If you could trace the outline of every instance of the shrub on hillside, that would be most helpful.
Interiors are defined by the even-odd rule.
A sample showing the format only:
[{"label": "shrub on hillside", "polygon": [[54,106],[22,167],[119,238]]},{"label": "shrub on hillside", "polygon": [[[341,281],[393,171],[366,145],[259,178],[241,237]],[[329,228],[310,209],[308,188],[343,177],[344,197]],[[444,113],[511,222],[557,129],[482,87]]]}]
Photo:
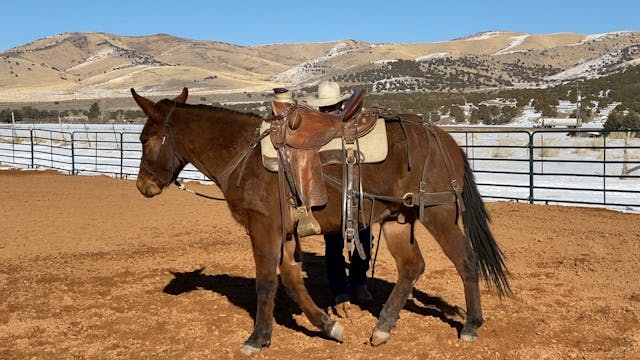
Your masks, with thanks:
[{"label": "shrub on hillside", "polygon": [[613,111],[609,116],[607,120],[604,125],[604,129],[608,131],[635,129],[634,130],[640,129],[640,113],[632,111]]}]

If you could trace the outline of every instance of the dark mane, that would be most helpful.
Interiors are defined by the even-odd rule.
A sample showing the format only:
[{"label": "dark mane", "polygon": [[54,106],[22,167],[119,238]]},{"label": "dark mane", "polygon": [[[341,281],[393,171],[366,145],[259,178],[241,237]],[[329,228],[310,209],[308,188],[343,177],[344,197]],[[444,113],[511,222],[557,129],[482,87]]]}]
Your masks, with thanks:
[{"label": "dark mane", "polygon": [[159,101],[161,103],[167,105],[171,105],[175,104],[179,108],[193,109],[204,110],[212,110],[218,112],[225,112],[231,114],[250,116],[264,120],[264,119],[261,115],[251,112],[244,112],[219,106],[203,104],[195,104],[177,103],[173,100],[168,99],[164,99]]}]

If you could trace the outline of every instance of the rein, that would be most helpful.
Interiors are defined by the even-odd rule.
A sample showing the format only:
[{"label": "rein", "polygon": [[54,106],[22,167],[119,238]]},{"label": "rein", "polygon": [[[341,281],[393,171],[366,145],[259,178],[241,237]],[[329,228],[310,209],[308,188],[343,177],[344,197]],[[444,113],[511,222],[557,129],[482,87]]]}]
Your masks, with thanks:
[{"label": "rein", "polygon": [[242,163],[241,172],[236,182],[236,187],[239,187],[243,173],[245,168],[246,160],[251,152],[260,144],[261,140],[267,136],[273,131],[271,128],[267,129],[260,133],[260,128],[258,127],[255,132],[254,138],[247,148],[242,152],[235,156],[229,163],[223,172],[221,176],[221,183],[223,183],[227,186],[227,181],[232,172]]},{"label": "rein", "polygon": [[[259,126],[256,130],[254,138],[247,148],[232,159],[223,172],[221,176],[221,181],[219,185],[227,184],[228,178],[235,169],[242,163],[240,173],[236,182],[236,187],[239,187],[243,174],[248,156],[260,143],[262,139],[269,135],[273,130],[268,129],[260,133]],[[177,180],[173,182],[179,189],[205,198],[213,200],[226,201],[225,198],[211,196],[194,191],[187,188]]]}]

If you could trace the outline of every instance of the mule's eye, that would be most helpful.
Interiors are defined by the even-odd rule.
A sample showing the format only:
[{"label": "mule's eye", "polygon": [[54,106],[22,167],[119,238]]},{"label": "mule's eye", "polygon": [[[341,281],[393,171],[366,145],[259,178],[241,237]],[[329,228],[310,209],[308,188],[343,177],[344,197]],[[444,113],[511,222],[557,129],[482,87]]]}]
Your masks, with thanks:
[{"label": "mule's eye", "polygon": [[146,139],[140,139],[142,145],[145,145],[147,143],[149,139],[145,138]]}]

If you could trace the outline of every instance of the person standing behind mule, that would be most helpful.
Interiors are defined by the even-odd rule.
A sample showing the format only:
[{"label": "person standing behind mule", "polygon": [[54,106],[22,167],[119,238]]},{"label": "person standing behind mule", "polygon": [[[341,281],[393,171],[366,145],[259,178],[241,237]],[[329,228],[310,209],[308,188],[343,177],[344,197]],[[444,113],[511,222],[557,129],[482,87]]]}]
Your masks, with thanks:
[{"label": "person standing behind mule", "polygon": [[[325,256],[326,270],[330,288],[334,297],[334,305],[341,316],[346,315],[346,309],[350,303],[365,304],[372,302],[372,296],[367,288],[366,279],[366,274],[369,268],[369,263],[371,256],[371,235],[370,226],[359,229],[359,237],[365,251],[365,259],[361,259],[355,250],[349,260],[351,264],[347,265],[343,254],[344,240],[341,233],[335,232],[324,234],[325,246]],[[341,95],[339,84],[335,82],[324,82],[318,85],[317,96],[307,97],[301,101],[311,106],[318,108],[320,112],[336,113],[341,110],[345,100],[349,98],[352,94]],[[348,265],[349,270],[347,275],[346,270]]]}]

